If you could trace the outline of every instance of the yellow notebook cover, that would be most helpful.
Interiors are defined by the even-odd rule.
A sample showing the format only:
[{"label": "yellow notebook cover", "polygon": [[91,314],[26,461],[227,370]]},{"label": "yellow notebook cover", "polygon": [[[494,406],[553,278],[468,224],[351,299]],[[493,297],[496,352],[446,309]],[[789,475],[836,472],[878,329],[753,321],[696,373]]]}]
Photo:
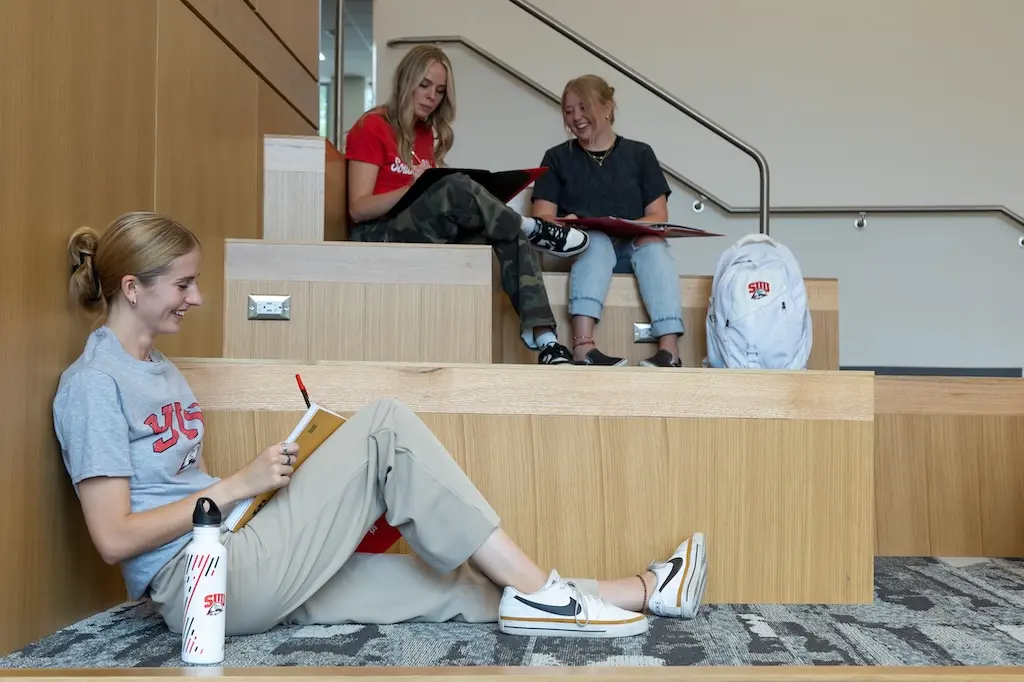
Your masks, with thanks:
[{"label": "yellow notebook cover", "polygon": [[[296,471],[307,458],[311,456],[321,444],[345,422],[344,418],[316,404],[312,404],[286,441],[290,443],[297,443],[300,447],[293,466]],[[236,532],[246,525],[274,495],[278,490],[271,490],[254,497],[240,501],[228,516],[226,526],[232,532]]]}]

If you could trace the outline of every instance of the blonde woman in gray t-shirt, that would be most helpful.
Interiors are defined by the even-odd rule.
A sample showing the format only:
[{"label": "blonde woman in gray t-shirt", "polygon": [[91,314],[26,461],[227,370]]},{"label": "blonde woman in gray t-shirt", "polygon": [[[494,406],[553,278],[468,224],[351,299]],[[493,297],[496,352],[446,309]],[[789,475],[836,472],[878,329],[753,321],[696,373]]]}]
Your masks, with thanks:
[{"label": "blonde woman in gray t-shirt", "polygon": [[[131,599],[150,598],[172,632],[181,633],[184,557],[194,506],[201,496],[212,498],[226,515],[237,501],[288,485],[241,531],[223,534],[228,555],[227,633],[231,635],[262,632],[280,623],[313,624],[467,621],[498,622],[501,632],[600,637],[634,635],[647,631],[646,609],[658,615],[691,618],[696,614],[707,578],[703,534],[688,537],[671,557],[632,577],[609,581],[562,579],[556,571],[544,572],[500,528],[500,519],[426,425],[402,403],[386,399],[374,401],[351,416],[336,434],[337,444],[312,458],[292,478],[296,444],[281,442],[270,445],[239,471],[222,479],[209,475],[202,448],[205,432],[202,406],[175,365],[154,347],[157,335],[177,333],[191,309],[202,304],[198,283],[202,252],[197,236],[175,221],[152,213],[138,212],[121,215],[101,236],[88,227],[74,232],[67,246],[73,269],[69,293],[83,308],[101,315],[103,324],[90,334],[80,357],[62,373],[53,405],[54,427],[94,545],[106,563],[120,564]],[[415,555],[353,553],[371,524],[383,513],[413,547]]]}]

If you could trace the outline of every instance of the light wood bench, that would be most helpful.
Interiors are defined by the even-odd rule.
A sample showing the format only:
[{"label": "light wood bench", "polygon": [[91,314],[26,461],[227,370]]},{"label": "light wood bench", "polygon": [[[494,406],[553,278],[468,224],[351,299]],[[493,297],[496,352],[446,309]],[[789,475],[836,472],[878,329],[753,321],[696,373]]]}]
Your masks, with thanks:
[{"label": "light wood bench", "polygon": [[1024,380],[1013,378],[909,377],[881,376],[876,377],[875,490],[877,527],[877,555],[890,556],[1024,557]]},{"label": "light wood bench", "polygon": [[686,535],[698,529],[707,533],[710,561],[708,601],[736,603],[867,603],[873,598],[873,379],[871,373],[686,370],[661,374],[630,367],[611,373],[596,368],[566,367],[552,383],[550,368],[531,365],[237,361],[200,359],[177,361],[205,410],[211,471],[230,475],[267,444],[287,436],[304,409],[293,375],[300,373],[313,396],[346,415],[378,397],[397,397],[423,417],[503,518],[504,527],[543,567],[555,567],[564,575],[606,577],[633,574],[654,558],[667,556]]},{"label": "light wood bench", "polygon": [[[634,275],[616,274],[613,278],[605,303],[602,319],[595,329],[598,346],[604,353],[629,359],[631,366],[654,354],[658,348],[649,342],[634,343],[634,323],[649,324],[650,320],[643,305]],[[839,370],[839,310],[838,281],[833,279],[804,278],[813,325],[813,343],[808,369]],[[712,278],[708,276],[680,276],[679,283],[682,301],[685,333],[680,342],[680,357],[684,366],[699,367],[707,352],[705,316],[710,295]],[[527,349],[519,337],[519,323],[511,304],[506,299],[496,299],[498,328],[494,362],[511,363],[536,363],[537,352]],[[544,281],[557,324],[559,339],[571,348],[572,334],[568,312],[569,276],[568,272],[544,272]]]},{"label": "light wood bench", "polygon": [[[493,356],[495,291],[498,269],[491,247],[482,245],[417,245],[319,241],[308,242],[226,239],[224,259],[225,285],[223,357],[310,360],[375,360],[492,363]],[[249,295],[289,296],[290,320],[249,319]]]}]

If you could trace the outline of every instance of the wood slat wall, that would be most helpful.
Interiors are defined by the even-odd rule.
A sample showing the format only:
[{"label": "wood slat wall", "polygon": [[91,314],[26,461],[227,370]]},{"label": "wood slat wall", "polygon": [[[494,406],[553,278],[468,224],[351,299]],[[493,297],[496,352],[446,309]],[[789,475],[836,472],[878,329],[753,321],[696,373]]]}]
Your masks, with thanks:
[{"label": "wood slat wall", "polygon": [[191,0],[5,0],[0,3],[0,61],[3,65],[3,86],[0,90],[0,220],[6,245],[0,251],[0,280],[8,300],[0,311],[0,347],[4,360],[0,430],[13,449],[0,473],[0,532],[5,548],[0,569],[0,656],[125,597],[119,570],[103,565],[92,547],[53,435],[51,405],[59,373],[79,354],[93,321],[73,312],[67,302],[66,242],[73,229],[86,224],[101,229],[122,212],[144,208],[167,213],[193,227],[205,245],[202,285],[207,299],[180,336],[161,346],[170,354],[219,356],[222,342],[223,246],[225,237],[258,237],[262,133],[316,134],[318,87],[314,77],[319,25],[317,0]]}]

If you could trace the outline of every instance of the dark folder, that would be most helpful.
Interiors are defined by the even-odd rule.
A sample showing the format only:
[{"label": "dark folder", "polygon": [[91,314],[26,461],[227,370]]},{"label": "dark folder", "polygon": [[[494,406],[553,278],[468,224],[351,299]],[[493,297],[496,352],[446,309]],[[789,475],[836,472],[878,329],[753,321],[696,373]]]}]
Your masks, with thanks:
[{"label": "dark folder", "polygon": [[385,216],[392,217],[405,210],[439,180],[452,174],[461,173],[475,181],[503,203],[507,203],[548,170],[547,167],[493,172],[488,170],[444,167],[427,169]]}]

